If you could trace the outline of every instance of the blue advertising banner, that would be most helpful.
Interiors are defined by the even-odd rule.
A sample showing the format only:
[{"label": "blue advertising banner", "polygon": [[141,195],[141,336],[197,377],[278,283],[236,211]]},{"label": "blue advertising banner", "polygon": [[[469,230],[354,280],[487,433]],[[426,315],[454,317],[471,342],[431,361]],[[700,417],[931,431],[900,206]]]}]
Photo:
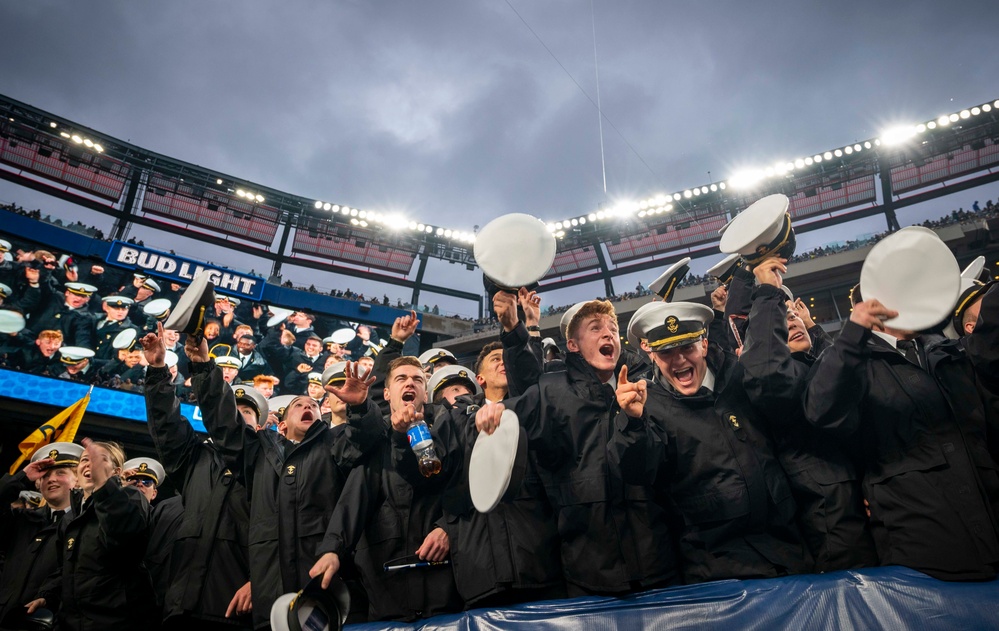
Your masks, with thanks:
[{"label": "blue advertising banner", "polygon": [[[76,402],[86,394],[90,386],[80,383],[0,369],[0,391],[22,400],[64,408]],[[145,398],[140,394],[124,391],[95,387],[83,421],[84,429],[87,415],[96,414],[142,422],[146,422]],[[196,431],[206,433],[199,407],[189,404],[181,403],[181,413],[191,424]],[[85,435],[83,430],[80,435]]]},{"label": "blue advertising banner", "polygon": [[201,271],[206,271],[217,292],[257,301],[261,300],[266,282],[264,278],[238,272],[137,245],[114,240],[106,257],[106,262],[120,267],[124,267],[182,284],[189,284]]}]

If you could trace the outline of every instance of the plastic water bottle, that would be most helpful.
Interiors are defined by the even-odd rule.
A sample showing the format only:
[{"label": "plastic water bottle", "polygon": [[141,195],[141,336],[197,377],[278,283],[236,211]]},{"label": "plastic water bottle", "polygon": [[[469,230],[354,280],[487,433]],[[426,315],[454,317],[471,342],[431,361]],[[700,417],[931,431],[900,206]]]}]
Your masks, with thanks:
[{"label": "plastic water bottle", "polygon": [[442,464],[435,451],[433,439],[425,422],[420,419],[412,423],[407,430],[407,434],[410,446],[417,458],[420,473],[425,477],[430,477],[441,472]]}]

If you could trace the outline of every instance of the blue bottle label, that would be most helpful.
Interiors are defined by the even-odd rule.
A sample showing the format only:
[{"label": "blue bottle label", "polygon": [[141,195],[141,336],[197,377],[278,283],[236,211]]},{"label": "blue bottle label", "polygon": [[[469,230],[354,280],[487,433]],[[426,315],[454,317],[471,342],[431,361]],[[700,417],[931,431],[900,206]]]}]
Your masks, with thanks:
[{"label": "blue bottle label", "polygon": [[410,447],[413,449],[422,448],[427,444],[432,443],[432,438],[428,427],[424,424],[418,424],[411,427],[407,430],[407,434]]}]

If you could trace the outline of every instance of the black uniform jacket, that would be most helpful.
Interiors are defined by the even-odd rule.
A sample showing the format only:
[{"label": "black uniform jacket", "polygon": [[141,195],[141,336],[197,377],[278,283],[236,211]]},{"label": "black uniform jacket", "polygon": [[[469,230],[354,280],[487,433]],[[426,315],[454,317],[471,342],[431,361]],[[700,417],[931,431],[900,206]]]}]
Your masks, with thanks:
[{"label": "black uniform jacket", "polygon": [[882,565],[904,565],[944,580],[985,579],[994,577],[999,563],[999,535],[996,524],[996,511],[999,506],[999,474],[987,448],[988,434],[995,429],[995,404],[982,395],[970,362],[959,342],[944,342],[922,357],[927,370],[914,365],[882,339],[853,322],[847,322],[835,343],[817,361],[805,395],[805,417],[817,427],[837,429],[856,434],[854,441],[865,462],[864,496],[870,503],[872,531]]},{"label": "black uniform jacket", "polygon": [[84,307],[74,310],[63,302],[53,305],[31,323],[31,330],[35,335],[44,330],[57,330],[63,333],[63,346],[79,346],[87,348],[93,348],[93,320]]},{"label": "black uniform jacket", "polygon": [[230,470],[246,485],[250,499],[249,554],[253,602],[254,627],[268,626],[271,605],[281,594],[301,590],[310,580],[308,573],[321,554],[318,549],[349,471],[360,459],[364,451],[384,436],[384,425],[376,406],[369,402],[348,409],[348,422],[343,433],[335,437],[328,424],[317,418],[299,445],[270,430],[255,431],[246,426],[236,409],[234,397],[222,381],[220,372],[210,360],[206,363],[192,362],[192,373],[210,372],[208,377],[194,381],[197,399],[202,402],[212,390],[223,391],[227,404],[215,408],[218,413],[210,415],[203,409],[204,422]]},{"label": "black uniform jacket", "polygon": [[[692,396],[681,396],[667,386],[661,376],[648,385],[648,400],[644,411],[657,453],[653,461],[659,468],[646,474],[655,475],[658,492],[675,519],[684,580],[691,583],[727,578],[771,577],[807,571],[809,567],[795,521],[795,506],[787,479],[772,451],[763,415],[752,405],[743,386],[743,368],[732,355],[710,345],[707,364],[716,377],[713,392],[703,387]],[[632,464],[639,459],[625,459]]]},{"label": "black uniform jacket", "polygon": [[798,510],[798,524],[814,561],[814,570],[821,572],[878,565],[878,561],[864,511],[859,474],[838,437],[815,429],[804,418],[803,397],[809,371],[815,359],[810,353],[792,353],[788,345],[786,296],[778,287],[762,285],[756,288],[748,323],[745,345],[739,361],[744,366],[744,383],[747,394],[754,405],[768,413],[777,457],[787,475]]},{"label": "black uniform jacket", "polygon": [[[180,406],[174,391],[169,369],[150,367],[147,373],[146,390],[146,415],[158,458],[183,499],[184,516],[177,531],[170,559],[170,582],[164,604],[164,619],[180,616],[188,616],[221,624],[234,622],[225,618],[226,609],[238,589],[250,580],[247,535],[250,519],[250,507],[244,486],[236,481],[236,475],[226,467],[221,454],[213,443],[196,434],[188,421],[180,415]],[[214,372],[200,373],[196,380],[203,382],[200,404],[203,416],[231,413],[235,405],[228,409],[224,390],[213,378],[222,383],[222,377]]]},{"label": "black uniform jacket", "polygon": [[628,417],[619,409],[612,386],[600,382],[593,370],[578,353],[568,353],[565,372],[545,373],[523,396],[505,400],[506,407],[516,412],[528,436],[529,446],[537,455],[540,475],[556,514],[564,576],[567,581],[593,592],[625,592],[674,580],[678,573],[662,508],[655,502],[650,485],[624,483],[619,462],[608,456],[613,442],[630,437],[620,430],[628,424]]},{"label": "black uniform jacket", "polygon": [[124,320],[117,322],[108,322],[103,317],[95,323],[94,338],[94,347],[95,355],[98,359],[109,360],[117,357],[117,350],[113,346],[114,337],[126,330],[130,329],[135,330],[137,336],[142,336],[140,331],[127,316]]},{"label": "black uniform jacket", "polygon": [[165,598],[172,578],[170,567],[176,537],[184,516],[184,507],[181,497],[176,495],[157,502],[151,509],[149,540],[143,564],[150,576],[158,608],[163,611]]},{"label": "black uniform jacket", "polygon": [[[521,486],[509,489],[504,499],[490,513],[480,513],[473,507],[468,482],[468,464],[478,433],[475,427],[474,414],[485,401],[483,394],[472,397],[459,397],[453,405],[438,405],[432,430],[436,449],[442,461],[441,479],[447,483],[442,500],[444,527],[449,537],[453,570],[459,591],[468,607],[479,600],[510,589],[537,589],[561,585],[563,581],[555,517],[542,485],[533,456],[528,455],[526,472]],[[421,482],[415,470],[415,457],[407,445],[394,440],[396,469],[415,485]]]},{"label": "black uniform jacket", "polygon": [[34,485],[28,481],[22,470],[13,475],[5,475],[0,481],[0,539],[5,560],[0,578],[0,622],[10,612],[23,609],[24,605],[38,597],[41,587],[50,574],[57,569],[56,532],[61,515],[53,518],[51,509],[47,507],[34,510],[13,509],[10,504],[17,500],[19,493],[24,490],[35,490]]},{"label": "black uniform jacket", "polygon": [[[413,563],[420,560],[414,554],[429,533],[438,527],[441,516],[440,493],[443,481],[435,476],[414,487],[394,469],[392,440],[405,442],[405,449],[409,449],[406,436],[387,429],[393,436],[384,436],[367,458],[350,473],[318,553],[334,552],[341,558],[353,550],[354,562],[369,600],[368,620],[412,620],[461,609],[461,600],[455,586],[453,574],[449,566],[424,567],[386,572],[383,565]],[[410,464],[416,468],[415,456]],[[410,480],[421,474],[414,472]]]},{"label": "black uniform jacket", "polygon": [[42,588],[40,596],[47,600],[47,608],[58,610],[57,628],[61,631],[105,631],[109,629],[146,628],[155,617],[156,609],[148,574],[141,564],[147,544],[150,508],[144,496],[136,488],[122,487],[119,477],[113,476],[84,502],[81,495],[74,494],[72,515],[61,520],[57,535],[58,568]]}]

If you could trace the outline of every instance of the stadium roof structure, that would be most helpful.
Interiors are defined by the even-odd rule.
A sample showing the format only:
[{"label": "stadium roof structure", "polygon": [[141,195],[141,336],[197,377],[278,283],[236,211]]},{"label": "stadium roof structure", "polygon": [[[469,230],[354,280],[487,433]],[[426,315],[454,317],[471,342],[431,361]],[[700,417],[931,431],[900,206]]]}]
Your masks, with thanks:
[{"label": "stadium roof structure", "polygon": [[[149,151],[0,94],[0,177],[71,201],[116,218],[112,238],[120,238],[133,223],[240,249],[272,261],[276,275],[286,263],[413,288],[413,303],[418,303],[420,290],[476,301],[483,308],[478,284],[470,291],[424,283],[428,258],[444,260],[474,269],[473,233],[343,204],[296,195]],[[614,294],[613,277],[665,265],[682,256],[704,256],[717,253],[718,230],[756,199],[775,192],[789,195],[795,230],[801,232],[883,212],[893,227],[897,209],[998,180],[999,152],[999,102],[994,100],[916,124],[886,131],[882,136],[734,174],[727,179],[590,211],[547,224],[559,241],[555,261],[540,286],[543,291],[603,280],[607,296]]]}]

